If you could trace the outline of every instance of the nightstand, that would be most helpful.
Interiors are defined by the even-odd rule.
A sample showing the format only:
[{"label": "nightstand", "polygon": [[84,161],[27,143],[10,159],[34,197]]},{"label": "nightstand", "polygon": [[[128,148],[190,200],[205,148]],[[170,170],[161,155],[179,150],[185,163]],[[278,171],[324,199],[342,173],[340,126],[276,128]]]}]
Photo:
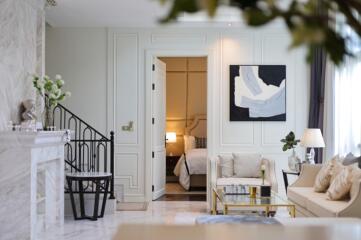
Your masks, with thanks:
[{"label": "nightstand", "polygon": [[181,156],[166,156],[166,181],[169,182],[178,182],[178,177],[175,176],[173,172],[176,165],[180,157]]}]

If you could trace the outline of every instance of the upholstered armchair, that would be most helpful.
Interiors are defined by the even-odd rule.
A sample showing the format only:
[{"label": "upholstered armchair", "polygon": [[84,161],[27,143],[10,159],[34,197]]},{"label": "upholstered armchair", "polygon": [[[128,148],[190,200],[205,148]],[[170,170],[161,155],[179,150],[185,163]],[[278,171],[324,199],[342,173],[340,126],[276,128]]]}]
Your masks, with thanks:
[{"label": "upholstered armchair", "polygon": [[[218,156],[211,159],[211,164],[213,165],[212,170],[212,175],[214,176],[212,179],[212,186],[220,187],[222,186],[235,184],[236,185],[253,185],[258,186],[262,185],[262,179],[260,176],[252,177],[239,177],[234,174],[231,176],[226,176],[222,175],[222,167],[221,160],[222,156]],[[275,169],[275,165],[274,161],[266,158],[261,157],[261,165],[265,165],[265,184],[271,186],[272,191],[278,192],[278,185],[276,177]],[[255,163],[253,161],[249,161],[250,165]],[[236,165],[237,163],[236,161],[232,164]]]}]

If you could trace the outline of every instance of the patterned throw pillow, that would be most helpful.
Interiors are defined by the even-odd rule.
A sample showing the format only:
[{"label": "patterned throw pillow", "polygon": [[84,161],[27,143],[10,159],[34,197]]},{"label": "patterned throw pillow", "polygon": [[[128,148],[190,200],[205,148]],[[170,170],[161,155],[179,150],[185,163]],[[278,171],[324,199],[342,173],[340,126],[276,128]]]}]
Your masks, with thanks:
[{"label": "patterned throw pillow", "polygon": [[333,200],[339,200],[347,197],[350,191],[352,184],[352,178],[353,166],[348,166],[343,168],[339,174],[335,177],[327,191],[327,195],[328,199]]},{"label": "patterned throw pillow", "polygon": [[351,199],[357,196],[357,194],[359,190],[359,186],[361,179],[361,169],[356,166],[355,165],[352,174],[352,185],[350,191],[350,197]]},{"label": "patterned throw pillow", "polygon": [[334,165],[331,171],[331,180],[330,184],[332,184],[332,183],[338,175],[345,167],[340,161],[337,161]]},{"label": "patterned throw pillow", "polygon": [[195,137],[196,148],[207,148],[207,138],[203,137]]},{"label": "patterned throw pillow", "polygon": [[318,173],[315,179],[314,187],[314,191],[317,192],[326,192],[326,191],[330,184],[332,175],[332,170],[337,163],[338,156],[335,156],[329,161],[325,164],[324,164]]}]

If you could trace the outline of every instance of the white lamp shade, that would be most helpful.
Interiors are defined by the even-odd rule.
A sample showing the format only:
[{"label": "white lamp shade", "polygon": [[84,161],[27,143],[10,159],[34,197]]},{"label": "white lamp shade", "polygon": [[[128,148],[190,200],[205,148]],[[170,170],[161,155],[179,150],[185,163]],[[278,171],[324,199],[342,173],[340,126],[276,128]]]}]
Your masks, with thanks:
[{"label": "white lamp shade", "polygon": [[310,128],[305,130],[301,139],[301,146],[308,148],[323,148],[325,147],[325,143],[320,129]]},{"label": "white lamp shade", "polygon": [[175,143],[177,140],[176,133],[174,132],[167,132],[166,135],[166,142],[169,143]]}]

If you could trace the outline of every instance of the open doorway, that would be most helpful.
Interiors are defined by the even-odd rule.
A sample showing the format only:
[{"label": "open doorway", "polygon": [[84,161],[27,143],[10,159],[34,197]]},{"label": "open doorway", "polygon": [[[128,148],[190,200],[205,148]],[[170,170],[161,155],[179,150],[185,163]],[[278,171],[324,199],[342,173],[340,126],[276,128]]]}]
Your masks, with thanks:
[{"label": "open doorway", "polygon": [[[206,201],[207,171],[207,57],[161,57],[155,60],[154,79],[158,79],[154,86],[153,97],[153,114],[156,120],[153,126],[153,148],[155,151],[152,168],[153,176],[153,200],[200,201]],[[165,136],[163,148],[164,152],[161,151],[162,148],[161,135]],[[165,113],[160,109],[165,108]],[[164,86],[156,86],[160,84]]]}]

